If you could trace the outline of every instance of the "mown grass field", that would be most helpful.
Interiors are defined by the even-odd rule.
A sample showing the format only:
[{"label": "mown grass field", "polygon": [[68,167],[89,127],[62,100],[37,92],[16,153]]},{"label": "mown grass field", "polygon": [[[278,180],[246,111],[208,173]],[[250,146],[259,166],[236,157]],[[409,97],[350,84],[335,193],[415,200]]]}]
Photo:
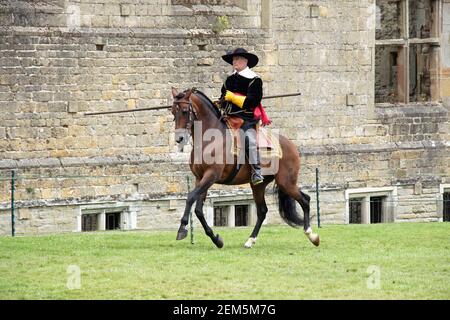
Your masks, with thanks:
[{"label": "mown grass field", "polygon": [[[450,299],[450,223],[398,223],[396,224],[324,226],[320,229],[321,245],[314,248],[300,230],[285,226],[263,226],[257,244],[251,249],[244,249],[243,245],[250,232],[251,228],[215,228],[225,240],[224,249],[217,249],[204,234],[197,223],[195,233],[195,244],[191,245],[189,239],[179,242],[175,241],[176,231],[159,231],[109,232],[15,237],[0,237],[0,299],[238,299],[446,299]],[[76,266],[81,272],[79,289],[73,289],[74,268],[68,266]]]}]

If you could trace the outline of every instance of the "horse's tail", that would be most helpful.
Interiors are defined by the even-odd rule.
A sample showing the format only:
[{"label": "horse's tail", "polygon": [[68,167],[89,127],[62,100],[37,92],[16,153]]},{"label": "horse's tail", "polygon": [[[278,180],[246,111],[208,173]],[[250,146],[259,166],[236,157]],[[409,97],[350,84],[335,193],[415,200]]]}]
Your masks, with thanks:
[{"label": "horse's tail", "polygon": [[293,227],[297,228],[303,226],[304,222],[303,218],[297,213],[296,207],[296,203],[295,199],[291,197],[280,189],[276,184],[274,191],[278,194],[278,198],[279,214],[287,224]]}]

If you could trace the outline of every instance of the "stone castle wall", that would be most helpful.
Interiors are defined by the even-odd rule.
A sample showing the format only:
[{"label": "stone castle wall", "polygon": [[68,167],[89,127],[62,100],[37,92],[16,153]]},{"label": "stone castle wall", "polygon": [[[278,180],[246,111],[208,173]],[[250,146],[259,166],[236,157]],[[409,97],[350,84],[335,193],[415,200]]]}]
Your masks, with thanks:
[{"label": "stone castle wall", "polygon": [[[83,112],[128,109],[171,104],[170,86],[186,89],[194,86],[215,99],[230,68],[220,57],[229,48],[243,46],[260,56],[260,63],[254,70],[262,76],[265,95],[301,91],[302,97],[267,100],[266,107],[273,121],[273,126],[295,142],[304,159],[299,183],[314,197],[315,167],[321,171],[323,223],[345,223],[345,189],[393,186],[399,188],[396,220],[413,219],[438,220],[439,185],[450,183],[449,144],[450,131],[447,104],[436,104],[377,108],[374,104],[375,1],[283,1],[279,0],[191,1],[160,0],[149,3],[142,1],[52,1],[38,2],[9,0],[0,3],[0,151],[0,229],[2,234],[9,233],[9,171],[17,170],[18,233],[36,233],[74,230],[81,209],[101,204],[105,206],[126,205],[137,215],[137,228],[176,227],[181,214],[187,189],[186,177],[190,175],[187,164],[188,152],[178,153],[175,145],[172,116],[164,110],[131,114],[85,117]],[[230,201],[238,195],[252,199],[248,186],[234,187],[214,186],[210,193],[212,200],[229,196]],[[268,223],[277,223],[276,205],[271,197]]]}]

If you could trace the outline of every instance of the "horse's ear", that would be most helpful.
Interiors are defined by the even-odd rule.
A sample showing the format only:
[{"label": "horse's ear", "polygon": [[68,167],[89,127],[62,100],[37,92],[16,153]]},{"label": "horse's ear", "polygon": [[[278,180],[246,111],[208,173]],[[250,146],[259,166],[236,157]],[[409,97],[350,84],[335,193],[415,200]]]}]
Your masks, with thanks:
[{"label": "horse's ear", "polygon": [[176,88],[172,87],[172,93],[174,99],[178,94],[178,92]]}]

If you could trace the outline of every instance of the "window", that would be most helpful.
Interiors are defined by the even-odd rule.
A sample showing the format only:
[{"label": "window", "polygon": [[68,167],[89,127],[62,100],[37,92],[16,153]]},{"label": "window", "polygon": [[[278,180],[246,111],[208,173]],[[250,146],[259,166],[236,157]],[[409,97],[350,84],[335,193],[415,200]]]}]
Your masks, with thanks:
[{"label": "window", "polygon": [[437,211],[438,213],[438,217],[439,221],[448,222],[450,222],[450,183],[446,183],[448,184],[441,184],[439,188],[439,198]]},{"label": "window", "polygon": [[365,198],[353,198],[355,199],[350,199],[350,212],[349,223],[352,224],[361,224],[362,222],[361,218],[362,206],[362,202]]},{"label": "window", "polygon": [[450,222],[450,192],[445,192],[443,195],[443,221],[446,222]]},{"label": "window", "polygon": [[130,211],[130,208],[122,206],[105,208],[99,205],[89,205],[81,207],[80,213],[77,219],[77,231],[93,231],[114,230],[121,229],[125,230],[136,229],[137,225],[137,218],[136,211]]},{"label": "window", "polygon": [[108,230],[113,230],[120,229],[121,212],[114,212],[110,213],[96,213],[82,214],[82,226],[81,230],[84,231]]},{"label": "window", "polygon": [[207,221],[215,226],[223,226],[232,227],[249,226],[253,224],[256,219],[256,209],[254,204],[249,204],[247,200],[239,200],[233,199],[230,201],[224,201],[222,197],[220,202],[213,206],[210,212],[207,208]]},{"label": "window", "polygon": [[227,218],[228,213],[226,209],[226,207],[215,207],[214,210],[214,226],[227,226],[228,219]]},{"label": "window", "polygon": [[249,207],[246,205],[236,205],[235,208],[235,226],[247,226],[248,224],[248,215]]},{"label": "window", "polygon": [[363,198],[359,198],[355,199],[350,199],[350,219],[349,223],[357,223],[357,224],[361,223],[361,210],[362,212],[361,202],[365,199]]},{"label": "window", "polygon": [[439,75],[440,57],[439,52],[440,40],[441,0],[377,0],[376,19],[375,77],[375,103],[403,103],[436,101],[440,100]]},{"label": "window", "polygon": [[[354,198],[350,199],[349,220],[349,224],[356,224],[369,223],[371,224],[385,222],[385,213],[383,209],[384,206],[383,203],[385,201],[385,197],[365,197],[363,198]],[[369,203],[369,207],[366,206],[366,201],[370,202]],[[367,208],[370,209],[368,213],[366,212]]]},{"label": "window", "polygon": [[81,230],[84,231],[94,231],[98,230],[98,214],[83,214],[82,217],[82,226]]},{"label": "window", "polygon": [[384,197],[370,197],[370,222],[371,224],[375,223],[379,223],[383,222],[383,205],[382,207]]},{"label": "window", "polygon": [[394,221],[395,213],[395,204],[397,200],[397,191],[396,187],[383,187],[381,188],[371,188],[351,189],[345,190],[346,204],[346,215],[347,213],[346,222],[352,224],[365,224],[382,223]]},{"label": "window", "polygon": [[121,229],[120,224],[120,219],[121,213],[119,212],[115,212],[111,213],[106,213],[106,223],[105,230],[112,230]]}]

